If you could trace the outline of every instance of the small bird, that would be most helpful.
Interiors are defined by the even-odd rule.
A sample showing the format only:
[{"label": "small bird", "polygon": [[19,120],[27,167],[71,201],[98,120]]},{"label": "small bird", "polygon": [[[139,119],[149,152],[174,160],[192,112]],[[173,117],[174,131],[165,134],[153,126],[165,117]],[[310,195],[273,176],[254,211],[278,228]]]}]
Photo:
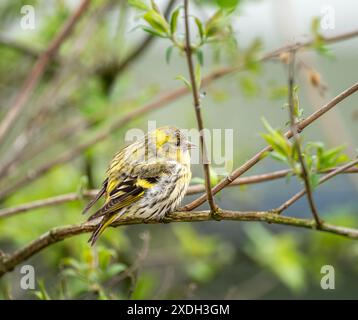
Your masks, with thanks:
[{"label": "small bird", "polygon": [[110,164],[104,181],[100,190],[93,200],[89,202],[83,211],[85,213],[105,194],[105,202],[102,207],[89,217],[88,221],[101,217],[102,218],[89,240],[92,246],[109,225],[116,220],[125,217],[139,218],[145,221],[152,219],[161,221],[167,213],[172,212],[178,207],[186,192],[191,178],[190,161],[190,155],[189,150],[195,146],[188,139],[183,131],[173,126],[165,126],[150,132],[142,138],[124,148],[115,155]]}]

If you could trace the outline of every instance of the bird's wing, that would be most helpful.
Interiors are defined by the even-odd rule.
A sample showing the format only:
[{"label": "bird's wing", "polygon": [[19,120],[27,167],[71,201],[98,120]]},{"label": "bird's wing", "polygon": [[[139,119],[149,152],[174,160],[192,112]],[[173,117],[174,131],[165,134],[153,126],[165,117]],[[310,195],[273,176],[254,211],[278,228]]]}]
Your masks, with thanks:
[{"label": "bird's wing", "polygon": [[98,217],[113,214],[118,212],[122,209],[132,204],[140,199],[148,189],[154,187],[162,175],[172,173],[174,164],[170,162],[157,161],[157,162],[137,164],[132,170],[130,175],[124,179],[113,178],[108,181],[106,193],[107,193],[107,199],[104,205],[96,212],[87,219],[92,220]]},{"label": "bird's wing", "polygon": [[97,212],[90,216],[89,220],[92,220],[98,217],[104,217],[93,233],[89,241],[93,245],[106,228],[116,219],[124,214],[125,214],[125,208],[142,198],[145,192],[156,185],[162,175],[172,173],[173,167],[173,163],[169,163],[165,164],[156,162],[157,163],[147,163],[139,164],[134,167],[130,176],[122,181],[115,187],[111,186],[111,192],[107,191],[108,197],[106,203]]}]

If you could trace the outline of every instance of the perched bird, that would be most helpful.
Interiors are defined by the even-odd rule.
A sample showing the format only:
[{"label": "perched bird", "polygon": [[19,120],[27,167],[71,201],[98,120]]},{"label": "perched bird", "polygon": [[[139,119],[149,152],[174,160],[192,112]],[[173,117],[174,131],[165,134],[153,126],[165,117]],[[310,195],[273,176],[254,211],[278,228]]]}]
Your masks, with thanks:
[{"label": "perched bird", "polygon": [[179,205],[185,194],[191,178],[190,161],[190,155],[189,150],[194,146],[188,139],[182,130],[172,126],[165,126],[150,132],[143,138],[129,145],[116,154],[112,160],[107,171],[105,179],[100,190],[93,200],[89,202],[83,211],[85,213],[103,196],[105,196],[105,202],[101,208],[89,217],[88,221],[101,217],[102,218],[89,240],[92,246],[106,228],[114,221],[123,217],[131,217],[140,218],[144,221],[154,219],[161,221],[167,213],[174,211]]}]

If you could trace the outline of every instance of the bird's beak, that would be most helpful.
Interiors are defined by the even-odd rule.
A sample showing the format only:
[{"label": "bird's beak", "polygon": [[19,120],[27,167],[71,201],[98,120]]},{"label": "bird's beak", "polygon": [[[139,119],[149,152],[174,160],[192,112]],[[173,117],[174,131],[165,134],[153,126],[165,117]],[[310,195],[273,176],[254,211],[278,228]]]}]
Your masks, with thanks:
[{"label": "bird's beak", "polygon": [[188,149],[193,149],[197,148],[197,145],[189,141],[187,141],[186,144]]}]

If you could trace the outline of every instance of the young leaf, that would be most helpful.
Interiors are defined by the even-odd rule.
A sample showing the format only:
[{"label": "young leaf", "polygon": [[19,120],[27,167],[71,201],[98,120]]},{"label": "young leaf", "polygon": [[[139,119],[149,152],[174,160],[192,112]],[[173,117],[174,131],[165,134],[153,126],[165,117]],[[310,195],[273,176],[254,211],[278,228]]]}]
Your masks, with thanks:
[{"label": "young leaf", "polygon": [[150,8],[144,1],[140,0],[128,0],[128,4],[133,7],[137,8],[137,9],[145,11],[149,11],[150,9]]},{"label": "young leaf", "polygon": [[167,38],[167,36],[166,35],[151,28],[147,27],[143,27],[142,29],[144,29],[142,30],[154,36],[157,36],[163,38]]},{"label": "young leaf", "polygon": [[314,38],[320,37],[319,28],[320,30],[320,17],[315,17],[312,19],[311,26],[311,31],[314,36]]},{"label": "young leaf", "polygon": [[258,93],[259,89],[257,84],[252,77],[246,76],[247,77],[242,77],[240,81],[240,86],[243,92],[246,97],[254,97],[258,95]]},{"label": "young leaf", "polygon": [[312,188],[315,189],[319,184],[319,179],[320,179],[318,174],[316,173],[310,173],[309,176],[309,181]]},{"label": "young leaf", "polygon": [[216,3],[222,8],[234,8],[239,4],[240,0],[216,0]]},{"label": "young leaf", "polygon": [[167,65],[168,64],[170,63],[170,59],[172,54],[173,48],[173,46],[169,46],[166,50],[165,56],[166,60]]},{"label": "young leaf", "polygon": [[154,0],[151,0],[151,5],[153,9],[154,10],[158,13],[160,14],[160,12],[159,8],[155,2]]},{"label": "young leaf", "polygon": [[215,12],[213,16],[208,20],[205,26],[205,35],[208,37],[215,35],[215,34],[219,29],[220,22],[222,21],[224,11],[221,9],[219,9],[219,10]]},{"label": "young leaf", "polygon": [[288,160],[292,158],[292,147],[290,143],[279,130],[274,130],[270,125],[264,117],[262,121],[265,127],[268,132],[267,134],[261,134],[261,135],[266,141],[276,152],[284,157],[286,157]]},{"label": "young leaf", "polygon": [[201,66],[203,66],[204,62],[203,52],[199,49],[197,51],[196,49],[196,54],[198,61]]},{"label": "young leaf", "polygon": [[219,177],[218,175],[214,169],[210,167],[210,177],[211,187],[215,186],[219,181]]},{"label": "young leaf", "polygon": [[168,34],[169,32],[169,26],[167,22],[164,17],[154,10],[149,10],[144,14],[143,19],[148,22],[149,25],[155,30],[160,33]]},{"label": "young leaf", "polygon": [[176,31],[177,27],[177,23],[179,14],[181,7],[179,7],[172,13],[170,21],[170,29],[172,36]]},{"label": "young leaf", "polygon": [[201,85],[201,68],[199,62],[196,66],[195,73],[195,80],[197,87],[198,91],[200,89]]},{"label": "young leaf", "polygon": [[199,18],[195,17],[194,16],[194,20],[197,26],[198,30],[201,40],[203,40],[205,36],[205,31],[203,26],[202,23]]},{"label": "young leaf", "polygon": [[179,75],[175,77],[175,79],[183,81],[184,83],[188,88],[189,89],[191,90],[192,88],[190,83],[184,76],[180,75]]}]

